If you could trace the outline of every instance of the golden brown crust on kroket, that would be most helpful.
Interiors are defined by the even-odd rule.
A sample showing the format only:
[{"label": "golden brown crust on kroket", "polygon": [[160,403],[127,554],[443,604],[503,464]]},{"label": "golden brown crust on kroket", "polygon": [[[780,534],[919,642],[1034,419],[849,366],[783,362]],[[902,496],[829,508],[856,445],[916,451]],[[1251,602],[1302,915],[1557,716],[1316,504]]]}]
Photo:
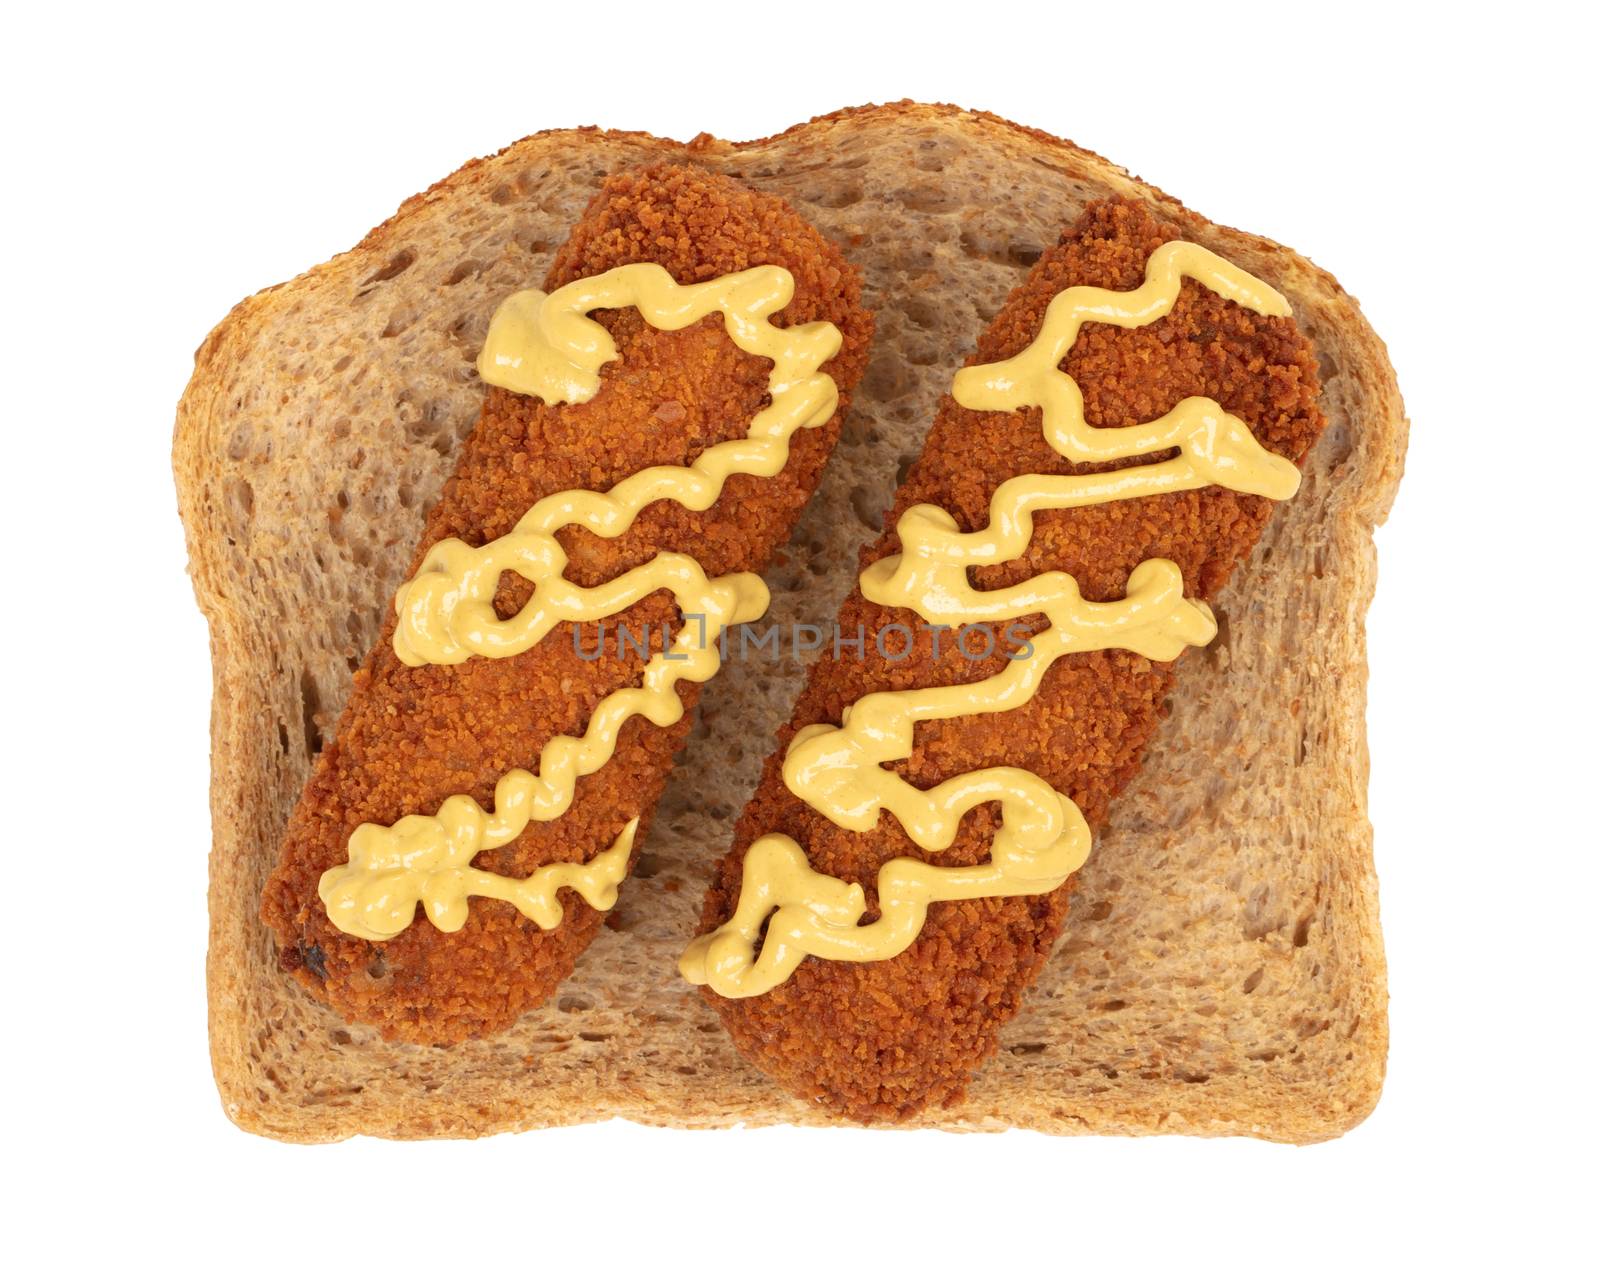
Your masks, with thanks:
[{"label": "golden brown crust on kroket", "polygon": [[[391,613],[291,819],[278,864],[263,895],[262,917],[278,936],[282,966],[349,1019],[374,1023],[389,1037],[439,1045],[493,1033],[548,997],[593,937],[602,915],[567,891],[564,922],[545,932],[504,901],[473,900],[463,929],[447,935],[421,919],[381,945],[344,935],[330,923],[315,891],[322,871],[345,860],[348,835],[363,821],[388,825],[405,814],[432,813],[447,796],[465,792],[492,809],[494,784],[508,769],[535,768],[541,749],[554,734],[581,735],[593,708],[612,690],[638,683],[645,659],[599,640],[592,624],[578,646],[567,624],[518,657],[410,669],[394,655]],[[795,277],[795,298],[774,320],[781,325],[825,318],[843,332],[842,351],[824,367],[842,389],[840,409],[826,425],[796,434],[787,466],[774,479],[733,475],[715,506],[698,513],[665,501],[646,508],[626,534],[611,541],[574,528],[557,533],[569,555],[568,578],[593,587],[667,550],[690,551],[710,575],[760,569],[783,540],[816,484],[865,361],[872,321],[860,304],[860,279],[833,248],[784,202],[693,168],[661,164],[608,179],[550,268],[547,289],[629,262],[655,261],[686,285],[759,264],[783,264]],[[629,309],[603,314],[622,356],[602,370],[602,391],[586,404],[553,406],[493,388],[411,560],[414,573],[431,545],[452,535],[475,545],[502,535],[541,497],[568,488],[603,490],[648,465],[685,465],[717,442],[742,436],[767,400],[769,362],[738,350],[715,315],[679,332],[658,331]],[[635,717],[623,728],[612,761],[579,783],[572,809],[555,821],[532,824],[514,843],[473,860],[480,868],[520,877],[549,862],[588,860],[608,847],[632,817],[641,816],[640,843],[672,762],[693,722],[690,713],[665,731]],[[663,624],[679,619],[668,594],[655,594],[615,619],[659,643]],[[496,602],[504,616],[526,603],[532,586],[508,574]],[[681,699],[692,710],[700,688],[680,682]]]},{"label": "golden brown crust on kroket", "polygon": [[[864,964],[807,959],[789,981],[763,996],[730,1001],[707,992],[744,1055],[794,1092],[857,1120],[902,1119],[931,1104],[957,1101],[1049,954],[1067,912],[1071,881],[1050,896],[935,904],[914,946],[894,960]],[[1088,323],[1064,363],[1083,391],[1086,420],[1097,428],[1154,420],[1188,396],[1210,396],[1246,422],[1266,448],[1300,462],[1323,430],[1315,357],[1292,319],[1264,318],[1188,280],[1170,315],[1142,329]],[[868,834],[842,830],[794,796],[781,780],[782,754],[795,730],[815,722],[837,723],[846,707],[868,691],[977,681],[1004,668],[1004,644],[989,659],[968,659],[950,634],[939,641],[908,612],[866,601],[857,588],[840,612],[840,633],[868,635],[862,656],[819,660],[707,895],[704,929],[724,922],[737,904],[743,853],[756,838],[775,831],[795,838],[818,870],[864,886],[872,920],[876,871],[897,855],[963,865],[986,859],[996,825],[992,807],[969,815],[951,848],[934,857],[918,848],[890,815]],[[1017,710],[919,726],[915,753],[892,768],[923,790],[974,769],[1010,764],[1032,771],[1076,801],[1093,827],[1103,823],[1111,799],[1133,778],[1163,711],[1175,668],[1120,649],[1064,657],[1051,668],[1035,698]],[[1273,502],[1215,487],[1039,514],[1028,552],[1012,562],[974,572],[978,587],[1000,588],[1050,570],[1070,572],[1091,601],[1121,597],[1133,567],[1154,556],[1178,563],[1190,596],[1212,597],[1255,543]],[[1002,481],[1022,473],[1076,473],[1161,461],[1174,453],[1096,466],[1067,463],[1045,440],[1038,411],[984,414],[944,397],[921,456],[898,491],[885,533],[861,554],[862,566],[900,549],[893,523],[911,505],[930,503],[948,510],[965,531],[986,526],[991,496]],[[1093,204],[1036,265],[984,333],[969,363],[999,361],[1019,352],[1036,336],[1051,298],[1081,283],[1126,291],[1139,285],[1149,253],[1180,233],[1131,200]],[[900,630],[882,646],[872,639],[888,625],[909,622],[918,635],[910,658],[899,658]]]}]

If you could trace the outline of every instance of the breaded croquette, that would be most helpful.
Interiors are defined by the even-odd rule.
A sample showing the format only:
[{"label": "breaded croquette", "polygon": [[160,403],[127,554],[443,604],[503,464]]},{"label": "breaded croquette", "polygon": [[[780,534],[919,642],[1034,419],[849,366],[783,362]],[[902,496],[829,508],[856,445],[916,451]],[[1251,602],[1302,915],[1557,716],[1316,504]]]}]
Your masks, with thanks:
[{"label": "breaded croquette", "polygon": [[[1071,879],[1049,895],[934,903],[913,946],[895,958],[870,964],[806,959],[789,979],[763,995],[731,1000],[706,992],[743,1054],[785,1087],[854,1120],[902,1119],[927,1106],[955,1102],[1014,1014],[1063,926]],[[1188,396],[1209,396],[1247,423],[1266,449],[1301,463],[1323,427],[1315,358],[1291,319],[1263,317],[1187,280],[1170,315],[1134,330],[1088,322],[1063,364],[1082,389],[1086,422],[1099,428],[1153,421]],[[707,932],[727,920],[738,901],[743,855],[754,839],[773,832],[793,837],[818,871],[864,887],[868,922],[878,917],[874,886],[880,866],[899,855],[959,866],[987,860],[998,820],[993,803],[968,814],[948,851],[922,851],[888,813],[868,833],[843,830],[787,790],[781,772],[786,747],[797,731],[812,723],[838,723],[847,708],[869,691],[969,683],[1001,672],[1014,642],[976,660],[953,637],[914,623],[915,644],[907,658],[898,635],[879,646],[873,636],[916,616],[866,600],[858,588],[843,606],[838,629],[869,636],[859,655],[820,659],[738,825],[733,850],[719,865],[703,911]],[[891,769],[923,791],[968,771],[1007,765],[1033,772],[1079,805],[1092,829],[1104,823],[1110,802],[1134,775],[1163,711],[1176,668],[1123,649],[1070,654],[1054,663],[1032,701],[1014,710],[919,724],[912,756]],[[1211,485],[1198,490],[1037,513],[1031,543],[1021,558],[972,571],[977,588],[1010,586],[1047,571],[1070,572],[1091,602],[1123,598],[1131,571],[1146,558],[1167,558],[1181,568],[1188,597],[1212,597],[1251,550],[1273,507],[1270,500]],[[1174,452],[1096,465],[1073,464],[1049,447],[1037,408],[1011,413],[971,411],[945,396],[921,456],[899,490],[884,534],[860,556],[862,567],[900,550],[895,521],[915,504],[939,505],[967,532],[987,525],[995,488],[1014,475],[1081,473],[1165,460]],[[1037,335],[1052,297],[1076,283],[1126,291],[1141,285],[1148,256],[1181,233],[1132,201],[1093,204],[1034,267],[983,335],[969,365],[1016,356]]]},{"label": "breaded croquette", "polygon": [[[452,1043],[498,1031],[550,996],[598,930],[603,915],[566,890],[564,921],[548,932],[499,899],[474,898],[464,928],[449,934],[420,919],[384,943],[352,937],[332,925],[317,894],[321,874],[346,860],[349,836],[364,821],[388,826],[407,814],[432,814],[447,797],[464,793],[491,809],[496,781],[514,768],[536,769],[542,746],[557,734],[579,736],[604,696],[639,682],[646,656],[562,624],[520,656],[409,668],[392,649],[393,614],[355,679],[351,696],[290,821],[260,912],[278,939],[281,965],[347,1018],[377,1025],[387,1037],[432,1044]],[[785,469],[771,479],[734,474],[712,507],[699,513],[667,500],[649,504],[626,533],[612,540],[570,526],[557,534],[569,557],[566,578],[593,588],[667,550],[692,554],[708,575],[761,570],[787,534],[818,481],[865,359],[872,328],[854,268],[784,202],[690,167],[662,165],[608,179],[550,266],[547,290],[632,262],[657,262],[683,285],[762,265],[782,265],[794,275],[794,299],[772,319],[780,327],[824,319],[840,329],[843,347],[823,368],[840,389],[840,407],[826,424],[796,432]],[[679,331],[657,330],[631,308],[594,314],[614,338],[620,357],[603,368],[599,393],[581,405],[555,405],[490,387],[479,422],[426,525],[411,566],[414,574],[431,546],[450,536],[477,546],[504,534],[543,496],[569,489],[604,490],[649,465],[686,465],[715,443],[741,437],[768,400],[769,361],[736,348],[717,313]],[[636,716],[626,722],[609,763],[578,782],[571,810],[550,822],[533,822],[509,845],[477,855],[473,866],[517,878],[553,862],[585,862],[608,849],[631,819],[641,819],[634,854],[693,716],[663,730]],[[606,623],[659,635],[663,622],[680,623],[671,595],[656,592]],[[507,573],[494,602],[503,619],[527,603],[533,586]],[[699,685],[679,682],[677,692],[691,711]]]}]

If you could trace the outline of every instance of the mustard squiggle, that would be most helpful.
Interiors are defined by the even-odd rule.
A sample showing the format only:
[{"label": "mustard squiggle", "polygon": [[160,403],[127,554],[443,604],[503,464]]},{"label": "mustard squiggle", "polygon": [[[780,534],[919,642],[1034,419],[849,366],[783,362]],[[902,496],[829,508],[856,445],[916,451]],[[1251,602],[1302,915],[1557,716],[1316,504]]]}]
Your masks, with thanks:
[{"label": "mustard squiggle", "polygon": [[[394,650],[407,665],[461,663],[472,655],[503,658],[529,649],[561,621],[595,620],[616,613],[675,567],[658,559],[599,589],[583,589],[561,578],[568,559],[553,534],[565,526],[579,526],[608,539],[624,534],[647,505],[665,499],[699,512],[713,505],[733,473],[772,478],[786,465],[792,433],[827,422],[838,404],[836,383],[816,369],[840,350],[842,334],[826,321],[778,329],[767,318],[793,299],[794,277],[781,267],[758,267],[697,285],[681,286],[659,265],[640,262],[572,283],[548,295],[534,289],[513,295],[497,312],[478,365],[484,379],[552,402],[586,402],[599,388],[599,367],[618,357],[610,334],[586,314],[588,310],[634,305],[652,326],[675,331],[720,310],[736,347],[774,362],[769,378],[770,404],[753,418],[746,437],[709,447],[688,466],[654,466],[629,476],[604,493],[574,490],[555,493],[537,502],[509,533],[476,549],[453,537],[433,547],[415,577],[397,592]],[[501,621],[492,606],[500,576],[510,570],[535,584],[534,596],[517,616]],[[761,588],[755,577],[743,577],[744,589]]]},{"label": "mustard squiggle", "polygon": [[626,875],[639,819],[631,819],[611,847],[586,863],[556,863],[543,866],[525,878],[516,880],[470,867],[477,853],[509,843],[525,828],[528,816],[512,814],[528,804],[515,782],[527,772],[513,770],[496,785],[496,814],[489,814],[472,798],[462,795],[449,798],[435,816],[408,815],[389,828],[365,823],[350,840],[350,862],[323,874],[318,893],[335,925],[352,936],[376,942],[393,938],[411,924],[419,901],[430,921],[443,932],[456,932],[466,923],[469,896],[504,899],[546,931],[561,923],[564,911],[557,892],[569,887],[597,910],[606,911],[615,904],[619,885]]},{"label": "mustard squiggle", "polygon": [[[603,493],[573,490],[556,493],[536,503],[510,533],[478,548],[452,538],[433,546],[417,574],[396,595],[395,652],[408,665],[461,663],[473,655],[504,658],[529,649],[561,622],[585,622],[617,614],[657,590],[670,590],[682,614],[703,617],[694,636],[686,627],[670,648],[647,661],[640,687],[617,690],[599,701],[581,738],[557,735],[541,751],[538,772],[511,770],[498,781],[492,815],[466,794],[447,798],[435,815],[408,815],[389,827],[363,823],[350,837],[348,862],[323,873],[318,892],[334,925],[372,942],[391,938],[409,925],[419,901],[438,929],[460,929],[470,895],[506,899],[544,929],[562,919],[555,890],[570,886],[596,907],[609,907],[626,868],[636,819],[613,847],[585,865],[552,864],[520,882],[470,868],[473,856],[516,839],[531,820],[552,821],[570,809],[577,781],[610,761],[623,725],[636,714],[663,728],[682,719],[677,681],[705,682],[720,669],[720,636],[728,626],[758,619],[769,603],[765,584],[751,572],[708,578],[692,556],[668,552],[595,588],[582,588],[563,578],[567,560],[554,532],[575,524],[607,538],[622,535],[648,503],[669,499],[696,511],[711,507],[735,472],[770,478],[784,467],[794,431],[826,423],[837,407],[838,389],[818,368],[841,348],[841,332],[825,321],[778,329],[767,320],[793,298],[794,278],[781,267],[761,267],[682,287],[661,267],[641,262],[570,284],[548,295],[533,289],[513,295],[496,312],[478,365],[484,380],[550,402],[582,403],[599,391],[599,368],[618,356],[610,334],[586,315],[591,310],[632,305],[655,327],[675,331],[719,310],[737,347],[771,360],[770,404],[753,418],[746,437],[709,448],[687,467],[656,466],[630,476]],[[518,614],[502,622],[492,607],[500,576],[510,570],[535,584],[534,596]]]},{"label": "mustard squiggle", "polygon": [[992,623],[1043,612],[1051,625],[1032,639],[1033,651],[999,674],[972,684],[869,694],[845,710],[840,726],[817,724],[796,733],[782,771],[788,789],[842,828],[868,832],[886,808],[925,851],[948,849],[965,814],[981,803],[999,802],[1002,819],[987,862],[971,867],[940,867],[907,856],[885,863],[876,880],[880,919],[861,926],[866,899],[861,887],[816,872],[794,840],[774,833],[756,840],[745,855],[739,904],[727,923],[692,942],[679,962],[683,977],[729,998],[760,995],[787,979],[806,957],[873,962],[898,956],[917,938],[931,902],[1046,893],[1059,887],[1088,857],[1092,836],[1076,804],[1032,773],[1008,766],[973,771],[921,792],[882,766],[911,756],[915,723],[1018,708],[1033,697],[1052,663],[1070,652],[1121,647],[1164,662],[1215,636],[1215,621],[1204,602],[1183,599],[1181,571],[1169,560],[1149,559],[1135,567],[1122,602],[1087,603],[1070,574],[1049,571],[1009,588],[978,591],[969,583],[969,567],[1017,559],[1031,543],[1034,512],[1220,485],[1281,500],[1294,493],[1301,477],[1294,464],[1263,449],[1245,424],[1208,398],[1188,398],[1156,422],[1096,430],[1084,420],[1081,390],[1060,367],[1085,321],[1140,327],[1169,313],[1185,276],[1260,314],[1288,315],[1288,304],[1276,291],[1199,246],[1177,241],[1151,253],[1143,286],[1125,294],[1092,287],[1069,287],[1052,300],[1036,340],[1012,359],[965,369],[956,376],[952,394],[961,405],[988,412],[1040,407],[1045,436],[1057,452],[1076,462],[1126,459],[1178,447],[1179,456],[1155,464],[1083,476],[1024,475],[1001,484],[991,500],[989,526],[964,535],[948,512],[931,505],[913,506],[896,525],[904,551],[870,565],[860,579],[864,595],[878,604],[910,608],[931,622],[952,625]]},{"label": "mustard squiggle", "polygon": [[[857,924],[866,907],[862,888],[814,873],[796,842],[779,834],[761,838],[747,852],[739,906],[727,925],[692,942],[679,964],[685,977],[730,997],[759,995],[787,979],[807,954],[835,960],[884,960],[903,952],[921,931],[931,902],[1049,892],[1082,866],[1090,850],[1090,832],[1076,804],[1030,771],[998,766],[960,775],[923,792],[881,765],[911,756],[916,723],[1020,707],[1032,698],[1050,665],[1069,652],[1121,646],[1160,660],[1174,659],[1186,646],[1207,643],[1217,629],[1207,606],[1183,598],[1181,573],[1171,562],[1152,558],[1136,568],[1123,601],[1053,608],[1055,625],[1033,638],[1033,652],[984,681],[920,691],[873,692],[849,708],[840,727],[815,724],[795,734],[782,770],[787,786],[839,826],[858,832],[874,828],[883,809],[895,815],[915,843],[930,852],[949,848],[965,814],[982,803],[999,802],[1002,819],[987,862],[969,867],[941,867],[908,857],[893,859],[880,870],[877,887],[881,917],[867,926]],[[766,929],[758,958],[753,951],[764,920]]]}]

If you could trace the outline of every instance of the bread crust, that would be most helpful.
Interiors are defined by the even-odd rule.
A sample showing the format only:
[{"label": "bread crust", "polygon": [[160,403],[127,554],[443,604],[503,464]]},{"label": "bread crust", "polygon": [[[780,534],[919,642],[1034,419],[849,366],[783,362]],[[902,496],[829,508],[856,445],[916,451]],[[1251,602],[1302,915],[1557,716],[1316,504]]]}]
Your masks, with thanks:
[{"label": "bread crust", "polygon": [[[239,304],[202,345],[178,414],[173,458],[197,598],[210,624],[215,682],[208,987],[213,1065],[226,1112],[244,1128],[285,1140],[473,1135],[615,1117],[684,1127],[836,1120],[782,1093],[745,1065],[670,963],[691,933],[710,855],[755,781],[763,737],[786,718],[803,669],[799,660],[730,668],[703,696],[697,733],[725,765],[670,782],[639,872],[572,979],[500,1038],[439,1050],[389,1042],[340,1020],[278,972],[254,906],[292,804],[406,565],[406,553],[482,400],[467,370],[498,297],[543,275],[556,243],[606,173],[662,159],[692,162],[788,198],[862,269],[881,333],[833,465],[770,581],[778,623],[829,615],[852,580],[855,548],[870,534],[970,334],[982,327],[1051,236],[1092,198],[1121,194],[1146,202],[1196,240],[1279,284],[1319,356],[1329,428],[1307,462],[1305,488],[1269,526],[1242,587],[1222,592],[1223,637],[1177,687],[1172,710],[1082,876],[1073,917],[1030,1002],[962,1103],[913,1122],[961,1131],[1021,1127],[1054,1132],[1247,1134],[1303,1143],[1338,1134],[1364,1117],[1378,1097],[1386,1048],[1386,994],[1366,803],[1363,616],[1376,578],[1371,529],[1387,515],[1403,468],[1407,421],[1382,344],[1331,275],[1271,241],[1213,225],[1122,170],[1063,140],[955,107],[900,103],[833,113],[761,142],[672,141],[596,130],[541,133],[466,167],[405,204],[349,253]],[[342,489],[350,498],[341,539],[331,539],[326,516]]]}]

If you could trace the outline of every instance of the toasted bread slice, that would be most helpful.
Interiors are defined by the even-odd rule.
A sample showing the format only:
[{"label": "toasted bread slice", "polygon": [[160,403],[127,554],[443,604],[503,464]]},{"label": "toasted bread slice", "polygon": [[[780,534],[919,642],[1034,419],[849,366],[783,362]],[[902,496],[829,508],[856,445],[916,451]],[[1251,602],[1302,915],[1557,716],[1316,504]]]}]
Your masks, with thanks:
[{"label": "toasted bread slice", "polygon": [[1066,142],[987,115],[907,103],[837,113],[760,142],[675,141],[588,130],[538,134],[465,168],[405,205],[350,253],[241,303],[204,342],[178,416],[173,458],[198,600],[211,625],[215,677],[208,980],[213,1064],[227,1114],[245,1129],[284,1139],[469,1136],[611,1118],[679,1126],[829,1122],[828,1116],[778,1091],[738,1057],[711,1012],[674,971],[707,878],[801,680],[798,659],[732,661],[703,697],[693,761],[674,774],[633,882],[558,996],[501,1035],[445,1049],[390,1043],[343,1021],[280,974],[256,905],[289,812],[383,614],[482,392],[472,365],[495,303],[543,274],[559,239],[607,172],[660,158],[696,162],[787,198],[864,270],[878,341],[833,462],[781,565],[771,573],[773,623],[825,622],[854,580],[855,563],[974,336],[1060,227],[1094,197],[1131,195],[1287,294],[1318,353],[1329,425],[1308,463],[1302,492],[1275,515],[1249,567],[1219,599],[1220,639],[1186,671],[1141,776],[1123,796],[1082,877],[1065,935],[1030,1001],[961,1105],[924,1114],[915,1125],[972,1131],[1021,1126],[1050,1132],[1246,1134],[1302,1143],[1338,1135],[1368,1114],[1381,1088],[1387,1041],[1385,976],[1366,801],[1364,614],[1376,581],[1371,531],[1386,515],[1402,471],[1407,424],[1383,346],[1333,277],[1277,244],[1210,224],[1113,165]]}]

